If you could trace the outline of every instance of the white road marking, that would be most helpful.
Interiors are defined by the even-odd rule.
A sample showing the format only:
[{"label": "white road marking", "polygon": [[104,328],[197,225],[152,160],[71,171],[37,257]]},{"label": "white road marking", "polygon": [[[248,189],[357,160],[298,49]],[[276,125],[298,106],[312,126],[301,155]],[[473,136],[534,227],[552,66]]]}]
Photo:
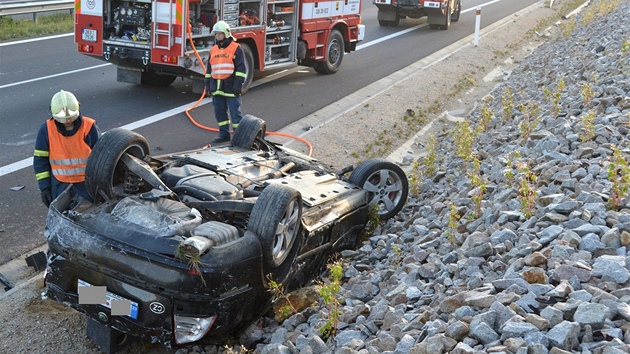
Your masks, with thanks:
[{"label": "white road marking", "polygon": [[[192,102],[159,114],[136,121],[121,127],[130,130],[136,129],[154,123],[183,112],[191,106],[194,102]],[[33,157],[29,157],[20,161],[3,166],[0,166],[0,177],[27,167],[32,166]],[[1,86],[0,89],[4,88],[60,76],[107,66],[113,64],[107,63],[101,65],[85,68],[39,78]],[[381,42],[410,32],[427,25],[424,24],[409,28],[405,30],[362,44],[357,45],[357,51]],[[37,38],[0,44],[2,46],[24,43],[73,35],[73,33],[67,34]],[[297,67],[274,74],[274,78],[283,77],[301,69]],[[272,80],[265,78],[254,83],[251,87],[255,87]],[[477,6],[479,7],[486,6],[504,0],[493,0]],[[206,98],[198,105],[201,106],[211,102],[211,98]],[[461,11],[462,14],[476,10],[476,7]]]}]

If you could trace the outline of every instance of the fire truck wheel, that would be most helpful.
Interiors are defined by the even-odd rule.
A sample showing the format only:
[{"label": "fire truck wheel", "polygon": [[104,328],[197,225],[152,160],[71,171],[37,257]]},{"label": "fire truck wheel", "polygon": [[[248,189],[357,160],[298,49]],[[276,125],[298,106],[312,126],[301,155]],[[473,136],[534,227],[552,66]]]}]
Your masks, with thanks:
[{"label": "fire truck wheel", "polygon": [[125,188],[128,182],[134,179],[134,175],[129,170],[125,164],[121,161],[122,156],[126,153],[142,160],[146,159],[150,152],[149,146],[147,140],[141,135],[132,131],[120,128],[115,128],[103,134],[94,147],[87,161],[85,175],[85,183],[88,194],[93,198],[96,203],[102,200],[112,199],[121,194],[125,194]]},{"label": "fire truck wheel", "polygon": [[386,27],[388,26],[389,22],[390,21],[384,20],[378,20],[379,26]]},{"label": "fire truck wheel", "polygon": [[315,68],[315,71],[320,74],[332,74],[336,73],[339,69],[343,60],[344,52],[345,52],[344,45],[344,41],[343,37],[339,31],[335,29],[331,31],[331,33],[328,39],[327,50],[327,57],[325,61],[319,62]]},{"label": "fire truck wheel", "polygon": [[250,87],[253,80],[254,72],[254,56],[252,51],[248,44],[242,43],[241,47],[244,53],[244,59],[246,70],[246,77],[242,87],[242,94],[246,93]]},{"label": "fire truck wheel", "polygon": [[245,115],[240,122],[231,140],[232,145],[248,149],[256,148],[257,140],[260,140],[264,139],[266,132],[266,121],[251,115]]},{"label": "fire truck wheel", "polygon": [[153,70],[149,70],[145,72],[142,72],[141,77],[141,83],[144,85],[163,87],[171,85],[175,81],[177,77],[169,75],[161,75]]},{"label": "fire truck wheel", "polygon": [[458,22],[460,17],[461,11],[461,0],[457,0],[456,4],[456,8],[455,11],[452,16],[452,22]]},{"label": "fire truck wheel", "polygon": [[447,4],[445,18],[445,22],[441,27],[441,29],[446,30],[448,30],[451,24],[452,18],[452,14],[450,10],[451,2],[453,0],[449,0]]},{"label": "fire truck wheel", "polygon": [[389,21],[389,26],[392,27],[396,27],[398,26],[400,22],[400,17],[397,12],[395,18],[393,21]]}]

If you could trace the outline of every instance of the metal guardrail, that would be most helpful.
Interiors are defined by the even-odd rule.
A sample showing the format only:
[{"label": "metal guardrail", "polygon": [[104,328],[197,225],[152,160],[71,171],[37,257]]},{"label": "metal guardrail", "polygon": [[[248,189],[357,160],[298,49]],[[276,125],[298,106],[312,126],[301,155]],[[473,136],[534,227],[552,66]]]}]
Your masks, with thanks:
[{"label": "metal guardrail", "polygon": [[74,0],[52,0],[50,1],[28,2],[6,3],[0,3],[0,16],[5,16],[29,14],[33,14],[35,19],[36,13],[63,10],[74,10]]}]

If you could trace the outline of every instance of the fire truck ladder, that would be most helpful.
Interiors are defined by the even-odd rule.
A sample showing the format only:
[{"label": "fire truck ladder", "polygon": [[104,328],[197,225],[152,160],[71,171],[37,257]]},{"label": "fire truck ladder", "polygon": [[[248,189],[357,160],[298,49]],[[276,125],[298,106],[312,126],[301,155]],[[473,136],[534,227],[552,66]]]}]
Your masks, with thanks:
[{"label": "fire truck ladder", "polygon": [[[155,9],[152,12],[154,17],[153,22],[155,27],[154,32],[153,48],[163,49],[170,50],[172,46],[173,40],[172,34],[173,32],[173,11],[174,5],[176,0],[168,0],[166,3],[158,1],[154,2]],[[163,5],[167,3],[168,5],[168,21],[162,22],[158,20],[164,17],[164,14],[160,14],[158,5],[161,4]],[[160,36],[166,36],[167,40],[166,45],[160,45]],[[160,29],[159,26],[161,24],[167,24],[168,28],[166,29]]]}]

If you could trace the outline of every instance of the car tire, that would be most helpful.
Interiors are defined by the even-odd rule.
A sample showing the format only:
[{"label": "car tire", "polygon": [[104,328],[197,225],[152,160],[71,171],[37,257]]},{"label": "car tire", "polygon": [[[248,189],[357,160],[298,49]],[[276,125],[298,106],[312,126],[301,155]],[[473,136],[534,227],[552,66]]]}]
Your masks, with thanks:
[{"label": "car tire", "polygon": [[378,20],[379,26],[386,27],[388,26],[389,22],[390,21],[384,20]]},{"label": "car tire", "polygon": [[165,87],[170,85],[176,80],[177,76],[167,75],[159,75],[156,71],[148,69],[150,70],[141,73],[141,84],[151,86],[161,87]]},{"label": "car tire", "polygon": [[93,198],[95,203],[104,200],[111,200],[122,194],[129,175],[124,164],[120,161],[123,154],[128,153],[139,159],[146,160],[150,153],[148,142],[144,137],[132,131],[120,128],[115,128],[103,134],[99,139],[92,150],[87,162],[85,176],[85,183],[88,194]]},{"label": "car tire", "polygon": [[249,89],[251,85],[253,80],[255,67],[254,60],[254,55],[249,45],[244,43],[240,44],[244,54],[244,61],[246,69],[246,77],[244,81],[242,86],[242,90],[241,94],[245,94]]},{"label": "car tire", "polygon": [[451,19],[453,23],[454,22],[458,22],[460,17],[461,11],[461,0],[457,0],[456,6],[456,10],[453,14]]},{"label": "car tire", "polygon": [[350,175],[349,182],[357,185],[368,192],[370,203],[376,203],[378,206],[378,215],[381,220],[386,220],[397,214],[403,207],[406,202],[408,194],[408,180],[403,170],[397,165],[391,162],[381,159],[370,159],[359,164]]},{"label": "car tire", "polygon": [[250,149],[255,148],[257,139],[263,140],[266,134],[266,122],[260,118],[250,115],[245,115],[241,120],[232,138],[232,145],[234,146]]},{"label": "car tire", "polygon": [[344,39],[340,32],[336,29],[331,31],[327,44],[326,60],[319,62],[315,68],[315,71],[320,74],[324,74],[327,75],[336,73],[339,69],[342,63],[345,51],[344,45]]},{"label": "car tire", "polygon": [[279,184],[271,184],[264,189],[253,207],[248,224],[248,230],[256,234],[262,246],[263,260],[263,271],[266,276],[271,275],[271,279],[279,283],[283,283],[290,272],[302,242],[302,229],[301,224],[302,202],[301,193],[289,187]]}]

